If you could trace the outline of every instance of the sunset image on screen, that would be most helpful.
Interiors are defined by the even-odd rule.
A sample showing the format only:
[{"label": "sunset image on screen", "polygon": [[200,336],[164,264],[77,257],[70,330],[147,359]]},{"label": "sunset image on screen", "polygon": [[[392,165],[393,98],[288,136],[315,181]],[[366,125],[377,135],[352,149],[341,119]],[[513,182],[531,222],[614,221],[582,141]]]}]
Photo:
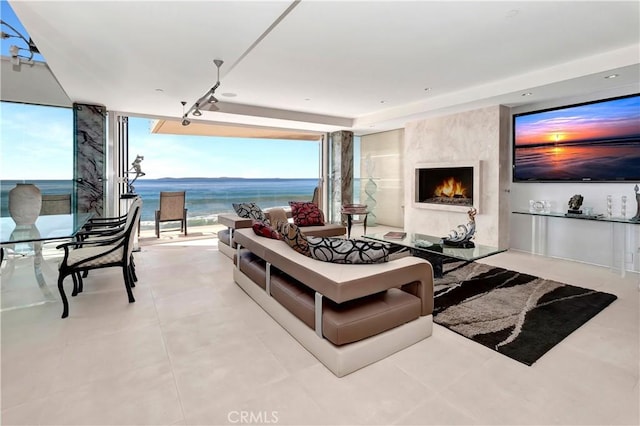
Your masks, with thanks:
[{"label": "sunset image on screen", "polygon": [[630,176],[640,177],[640,96],[637,95],[593,103],[519,115],[514,117],[514,179],[519,180],[614,180],[624,179]]},{"label": "sunset image on screen", "polygon": [[517,146],[535,145],[599,140],[616,139],[640,136],[640,100],[636,98],[625,98],[603,103],[586,105],[517,117],[515,138]]}]

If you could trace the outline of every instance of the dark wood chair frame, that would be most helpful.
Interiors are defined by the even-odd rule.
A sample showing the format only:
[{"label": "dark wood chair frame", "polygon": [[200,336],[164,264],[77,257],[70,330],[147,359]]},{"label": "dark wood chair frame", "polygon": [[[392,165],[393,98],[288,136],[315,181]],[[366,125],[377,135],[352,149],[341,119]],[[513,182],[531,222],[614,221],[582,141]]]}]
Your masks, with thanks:
[{"label": "dark wood chair frame", "polygon": [[[73,282],[73,287],[72,298],[83,291],[83,280],[81,273],[91,270],[117,266],[122,267],[124,282],[128,297],[129,303],[135,302],[132,290],[137,280],[132,252],[133,239],[131,235],[140,216],[142,206],[139,204],[133,206],[130,212],[133,216],[132,220],[129,222],[123,232],[115,235],[111,238],[102,239],[95,241],[87,240],[75,241],[62,244],[56,247],[64,249],[64,257],[59,267],[58,288],[63,304],[63,309],[62,318],[68,317],[69,311],[69,304],[64,289],[64,280],[67,276],[71,275]],[[72,248],[91,246],[111,246],[108,250],[97,255],[86,258],[75,264],[69,265],[68,260]],[[83,263],[89,262],[114,252],[123,247],[123,254],[121,259],[103,264],[93,265],[83,265]]]}]

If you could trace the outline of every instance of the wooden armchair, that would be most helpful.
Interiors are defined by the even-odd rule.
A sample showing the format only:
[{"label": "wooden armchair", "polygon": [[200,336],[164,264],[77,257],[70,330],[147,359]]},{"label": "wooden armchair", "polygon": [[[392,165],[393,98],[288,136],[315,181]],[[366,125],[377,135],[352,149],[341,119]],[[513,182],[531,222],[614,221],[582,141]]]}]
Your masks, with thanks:
[{"label": "wooden armchair", "polygon": [[159,239],[160,233],[160,222],[181,221],[181,230],[187,236],[187,210],[185,206],[186,191],[179,191],[177,192],[160,192],[159,210],[156,210],[155,215],[155,227],[156,235]]}]

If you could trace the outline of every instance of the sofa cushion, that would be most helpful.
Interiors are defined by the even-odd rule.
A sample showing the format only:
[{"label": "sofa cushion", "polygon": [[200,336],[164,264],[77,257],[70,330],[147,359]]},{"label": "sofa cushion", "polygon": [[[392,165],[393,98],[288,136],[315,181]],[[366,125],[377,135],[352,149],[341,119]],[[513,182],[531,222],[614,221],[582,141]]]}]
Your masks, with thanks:
[{"label": "sofa cushion", "polygon": [[278,231],[281,235],[281,239],[297,252],[306,256],[309,257],[311,256],[309,249],[309,245],[305,236],[302,232],[299,227],[294,224],[280,222],[279,224]]},{"label": "sofa cushion", "polygon": [[219,241],[225,244],[230,246],[231,245],[230,236],[230,232],[228,228],[226,228],[217,232],[217,234]]},{"label": "sofa cushion", "polygon": [[264,237],[274,239],[282,239],[278,231],[268,224],[263,222],[255,221],[252,227],[253,231],[258,235]]},{"label": "sofa cushion", "polygon": [[306,202],[290,201],[289,204],[291,207],[294,224],[298,226],[320,226],[324,225],[324,215],[317,205],[311,202]]},{"label": "sofa cushion", "polygon": [[389,258],[389,250],[388,246],[382,243],[364,240],[334,238],[332,237],[316,237],[308,236],[306,238],[311,257],[314,259],[327,262],[347,264],[366,264],[387,262]]},{"label": "sofa cushion", "polygon": [[242,218],[249,218],[268,223],[268,221],[264,213],[259,206],[252,202],[247,202],[245,203],[232,203],[233,207],[237,215]]}]

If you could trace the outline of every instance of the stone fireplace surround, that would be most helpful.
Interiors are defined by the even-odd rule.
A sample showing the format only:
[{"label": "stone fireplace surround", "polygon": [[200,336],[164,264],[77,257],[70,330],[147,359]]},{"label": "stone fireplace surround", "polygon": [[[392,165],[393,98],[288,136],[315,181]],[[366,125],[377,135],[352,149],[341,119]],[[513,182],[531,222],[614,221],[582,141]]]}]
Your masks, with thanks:
[{"label": "stone fireplace surround", "polygon": [[[474,206],[480,210],[476,218],[477,228],[475,241],[480,244],[505,248],[509,247],[509,227],[510,207],[508,190],[511,183],[511,165],[509,140],[510,116],[508,107],[496,105],[484,108],[410,122],[405,125],[404,152],[404,180],[408,188],[415,185],[415,170],[425,164],[448,165],[473,165],[478,164],[476,181],[479,189],[474,189]],[[419,232],[431,235],[447,235],[450,230],[468,221],[468,206],[456,210],[423,208],[415,203],[415,186],[405,193],[404,229],[410,232]]]}]

